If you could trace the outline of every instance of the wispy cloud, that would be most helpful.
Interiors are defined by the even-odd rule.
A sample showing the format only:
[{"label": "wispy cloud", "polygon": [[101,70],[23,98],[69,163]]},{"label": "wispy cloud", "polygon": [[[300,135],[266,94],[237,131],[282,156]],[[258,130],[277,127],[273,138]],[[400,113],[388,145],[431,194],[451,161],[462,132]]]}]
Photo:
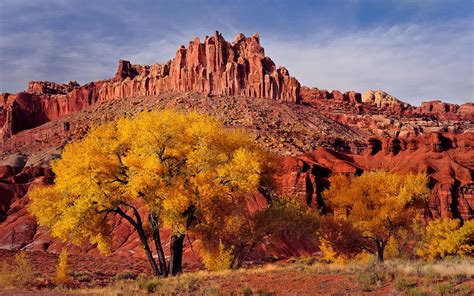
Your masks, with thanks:
[{"label": "wispy cloud", "polygon": [[177,48],[197,36],[203,37],[219,29],[229,41],[239,32],[250,34],[259,31],[267,54],[279,65],[283,65],[305,85],[331,89],[364,91],[368,89],[383,89],[403,100],[417,104],[422,100],[438,98],[459,103],[474,100],[474,71],[473,58],[474,30],[471,13],[459,16],[458,6],[466,6],[464,0],[452,0],[457,6],[448,7],[439,0],[420,1],[406,0],[400,1],[384,0],[318,1],[317,5],[310,1],[257,1],[245,0],[223,4],[218,0],[194,1],[155,1],[141,0],[138,7],[135,2],[122,0],[101,1],[45,0],[2,0],[0,4],[0,91],[16,92],[25,89],[28,80],[47,80],[63,82],[76,79],[80,84],[113,76],[118,59],[127,59],[135,63],[146,64],[166,61],[173,58]]},{"label": "wispy cloud", "polygon": [[461,103],[474,100],[474,69],[473,58],[474,46],[473,23],[469,21],[459,21],[457,22],[438,24],[434,23],[408,24],[345,32],[329,30],[322,33],[318,31],[308,39],[287,42],[271,39],[266,42],[268,55],[290,68],[292,74],[298,77],[304,85],[330,89],[365,91],[371,89],[383,89],[403,100],[417,104],[424,100],[441,99]]}]

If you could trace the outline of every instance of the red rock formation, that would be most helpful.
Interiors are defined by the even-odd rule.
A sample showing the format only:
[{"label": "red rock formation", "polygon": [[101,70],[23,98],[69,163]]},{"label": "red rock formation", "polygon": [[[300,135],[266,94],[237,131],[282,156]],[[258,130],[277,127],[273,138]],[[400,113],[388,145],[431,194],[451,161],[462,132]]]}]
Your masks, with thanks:
[{"label": "red rock formation", "polygon": [[443,102],[438,100],[439,101],[434,101],[422,102],[421,107],[417,108],[416,113],[420,115],[436,119],[449,120],[461,120],[474,121],[474,103],[466,103],[462,105],[452,104]]},{"label": "red rock formation", "polygon": [[474,142],[474,133],[470,132],[460,135],[456,142],[444,135],[437,133],[421,136],[407,136],[403,138],[372,138],[367,150],[359,155],[338,153],[323,148],[294,157],[283,157],[281,168],[275,177],[280,192],[289,195],[295,195],[299,197],[310,206],[319,208],[324,206],[323,191],[329,186],[328,177],[334,174],[360,174],[365,170],[384,169],[396,172],[420,172],[427,171],[430,177],[431,195],[429,201],[429,207],[434,217],[454,217],[466,220],[472,219],[474,214],[474,182],[471,175],[474,159],[474,151],[471,146]]},{"label": "red rock formation", "polygon": [[144,65],[133,65],[127,61],[120,60],[117,72],[112,79],[94,82],[81,86],[74,82],[64,84],[30,81],[27,92],[14,95],[4,94],[0,107],[0,137],[6,138],[20,131],[41,125],[46,122],[80,110],[94,103],[120,98],[155,95],[166,92],[199,92],[211,95],[225,95],[267,98],[283,101],[299,102],[300,83],[283,67],[277,68],[271,59],[265,56],[258,34],[248,37],[240,33],[232,43],[226,41],[217,31],[213,36],[205,38],[202,44],[197,37],[187,48],[183,46],[178,49],[174,59],[164,64]]}]

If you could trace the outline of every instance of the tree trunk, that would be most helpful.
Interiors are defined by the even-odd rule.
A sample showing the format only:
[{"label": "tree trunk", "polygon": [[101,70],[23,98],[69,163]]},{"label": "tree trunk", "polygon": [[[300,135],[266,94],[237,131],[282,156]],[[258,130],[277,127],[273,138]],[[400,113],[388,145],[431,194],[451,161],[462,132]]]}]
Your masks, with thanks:
[{"label": "tree trunk", "polygon": [[142,221],[137,211],[134,207],[130,206],[134,211],[134,214],[137,220],[138,221],[134,221],[132,217],[128,216],[124,211],[118,208],[114,211],[124,218],[136,229],[144,249],[148,260],[153,271],[156,276],[161,275],[157,264],[152,254],[145,231],[144,232]]},{"label": "tree trunk", "polygon": [[180,234],[182,235],[173,235],[171,236],[170,247],[170,252],[169,273],[174,276],[182,272],[182,266],[183,248],[184,244],[185,234]]},{"label": "tree trunk", "polygon": [[379,262],[384,262],[384,251],[386,244],[387,243],[383,240],[375,240],[377,252],[377,257]]},{"label": "tree trunk", "polygon": [[138,231],[140,238],[149,262],[155,275],[158,276],[162,274],[159,269],[157,264],[154,258],[153,257],[150,246],[149,245],[144,231],[143,228],[142,229]]},{"label": "tree trunk", "polygon": [[158,220],[156,216],[154,214],[150,214],[150,220],[152,228],[153,233],[152,233],[155,245],[156,250],[158,255],[158,259],[160,267],[161,273],[166,277],[168,274],[167,265],[166,267],[166,262],[162,245],[160,235],[158,224]]},{"label": "tree trunk", "polygon": [[[183,255],[184,241],[186,234],[182,234],[178,235],[172,234],[170,241],[170,256],[169,269],[169,273],[174,276],[182,272],[182,259]],[[187,218],[185,226],[187,231],[192,223],[194,219],[194,213],[196,209],[194,205],[190,205],[183,213],[182,215]]]}]

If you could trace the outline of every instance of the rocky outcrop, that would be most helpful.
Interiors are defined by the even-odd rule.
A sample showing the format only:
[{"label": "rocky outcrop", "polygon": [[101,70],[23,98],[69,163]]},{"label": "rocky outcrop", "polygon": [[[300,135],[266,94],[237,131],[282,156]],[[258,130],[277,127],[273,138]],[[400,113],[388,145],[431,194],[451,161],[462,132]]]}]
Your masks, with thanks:
[{"label": "rocky outcrop", "polygon": [[421,106],[415,112],[421,116],[432,118],[434,119],[449,120],[461,120],[474,121],[474,103],[466,103],[461,105],[446,103],[438,100],[434,101],[422,102]]},{"label": "rocky outcrop", "polygon": [[49,82],[30,81],[27,92],[14,95],[2,94],[3,99],[0,103],[0,138],[6,138],[23,130],[32,128],[65,115],[76,112],[95,103],[121,98],[140,96],[152,96],[167,92],[197,92],[209,95],[241,96],[272,99],[282,101],[299,102],[300,83],[283,67],[277,68],[270,58],[266,57],[258,34],[249,37],[239,34],[232,43],[228,42],[217,31],[213,36],[205,38],[203,43],[197,38],[186,47],[181,46],[177,51],[174,59],[164,64],[142,65],[135,65],[120,59],[116,75],[111,79],[93,82],[80,87],[75,81],[64,84]]},{"label": "rocky outcrop", "polygon": [[421,136],[407,135],[401,138],[374,138],[370,139],[366,150],[360,154],[351,154],[339,153],[322,148],[315,151],[292,157],[286,157],[281,160],[280,170],[275,174],[279,191],[287,195],[294,195],[298,197],[309,206],[325,210],[323,191],[329,187],[328,177],[334,174],[360,174],[365,170],[383,169],[395,172],[427,172],[430,178],[431,194],[429,200],[429,209],[433,217],[453,217],[468,220],[474,218],[474,182],[472,178],[474,151],[471,146],[474,142],[474,132],[462,134],[457,140],[437,133]]},{"label": "rocky outcrop", "polygon": [[453,104],[437,101],[422,102],[421,107],[415,107],[398,99],[391,95],[381,90],[369,90],[362,95],[354,91],[350,91],[343,93],[337,90],[330,91],[314,88],[302,87],[300,93],[300,101],[304,104],[309,105],[332,112],[343,112],[347,114],[372,115],[381,114],[389,116],[395,116],[399,118],[414,118],[445,121],[449,120],[454,121],[463,121],[474,122],[474,103],[466,103],[462,105]]}]

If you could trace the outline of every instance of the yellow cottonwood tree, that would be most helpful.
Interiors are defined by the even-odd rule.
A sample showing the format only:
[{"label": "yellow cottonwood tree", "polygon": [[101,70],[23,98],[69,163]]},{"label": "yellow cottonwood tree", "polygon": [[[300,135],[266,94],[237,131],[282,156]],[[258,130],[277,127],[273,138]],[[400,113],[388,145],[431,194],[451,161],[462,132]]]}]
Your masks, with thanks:
[{"label": "yellow cottonwood tree", "polygon": [[330,177],[330,189],[323,193],[329,205],[334,211],[335,220],[341,220],[339,224],[351,227],[354,233],[351,238],[357,240],[356,245],[362,249],[377,255],[380,261],[384,261],[384,251],[390,237],[400,230],[410,228],[414,219],[423,211],[429,192],[427,185],[429,180],[426,174],[401,174],[382,171],[365,172],[359,177],[341,175]]},{"label": "yellow cottonwood tree", "polygon": [[[106,252],[110,249],[110,226],[107,222],[112,215],[119,215],[130,223],[137,231],[151,266],[155,274],[181,273],[183,244],[186,233],[194,224],[203,223],[220,215],[213,205],[221,203],[237,207],[245,202],[245,192],[256,190],[267,170],[267,156],[244,131],[227,129],[213,117],[196,113],[182,113],[170,110],[141,113],[134,118],[122,118],[115,122],[93,127],[84,139],[66,146],[60,159],[52,164],[56,178],[53,186],[37,188],[30,193],[31,203],[29,210],[37,218],[40,225],[50,227],[53,235],[77,243],[87,238],[98,246],[99,250]],[[159,233],[160,225],[172,227],[170,262],[167,267]],[[150,235],[143,229],[144,219],[148,219],[152,230]],[[159,264],[154,260],[150,241],[154,242]]]},{"label": "yellow cottonwood tree", "polygon": [[417,250],[418,255],[426,258],[433,259],[443,258],[447,256],[459,255],[468,256],[474,256],[474,220],[466,221],[463,226],[459,219],[440,218],[429,222],[423,232],[422,238],[420,246]]}]

